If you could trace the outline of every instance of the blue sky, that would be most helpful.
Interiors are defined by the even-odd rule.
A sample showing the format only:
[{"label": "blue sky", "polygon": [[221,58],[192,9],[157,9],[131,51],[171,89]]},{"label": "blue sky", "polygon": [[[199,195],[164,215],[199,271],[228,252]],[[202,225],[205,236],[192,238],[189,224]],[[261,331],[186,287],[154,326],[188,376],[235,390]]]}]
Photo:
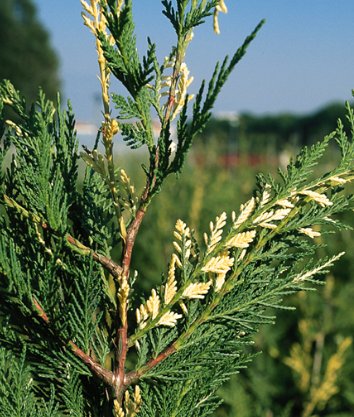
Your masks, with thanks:
[{"label": "blue sky", "polygon": [[[351,90],[354,86],[354,0],[225,0],[230,12],[226,15],[220,15],[221,35],[213,35],[211,20],[196,31],[194,42],[187,57],[187,63],[195,79],[189,91],[197,91],[200,81],[210,76],[216,61],[233,52],[261,19],[266,18],[267,22],[250,48],[248,53],[230,78],[215,107],[215,112],[228,111],[232,112],[247,111],[262,113],[285,111],[302,112],[311,111],[331,101],[344,101],[351,98]],[[96,76],[97,68],[93,37],[82,24],[80,0],[35,0],[41,19],[51,33],[52,41],[61,59],[61,74],[65,97],[71,99],[78,119],[88,121],[97,120],[100,110],[94,98],[100,92]],[[169,46],[175,41],[173,32],[162,15],[160,0],[135,0],[135,11],[139,49],[144,52],[147,34],[157,43],[159,56],[167,55]]]}]

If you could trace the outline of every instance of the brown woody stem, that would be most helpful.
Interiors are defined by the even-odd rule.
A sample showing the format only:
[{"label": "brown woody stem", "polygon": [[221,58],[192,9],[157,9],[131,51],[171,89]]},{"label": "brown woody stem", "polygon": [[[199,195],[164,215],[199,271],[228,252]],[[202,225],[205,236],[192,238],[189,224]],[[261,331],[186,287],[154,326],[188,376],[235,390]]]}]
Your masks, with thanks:
[{"label": "brown woody stem", "polygon": [[37,311],[39,317],[47,324],[49,324],[49,319],[47,315],[39,303],[34,297],[32,300],[33,304],[35,307]]},{"label": "brown woody stem", "polygon": [[[71,349],[74,355],[80,359],[91,371],[94,375],[112,387],[114,384],[114,376],[112,372],[106,369],[94,360],[91,356],[82,351],[74,342],[70,341],[66,343]],[[45,324],[49,326],[50,321],[48,316],[42,307],[37,300],[33,297],[32,301],[35,308],[39,316]]]},{"label": "brown woody stem", "polygon": [[121,266],[116,263],[110,258],[103,255],[97,253],[91,249],[87,247],[70,235],[66,235],[66,239],[69,244],[75,247],[81,251],[91,255],[94,260],[98,263],[102,265],[113,277],[117,277],[121,275],[123,270]]},{"label": "brown woody stem", "polygon": [[168,357],[177,351],[177,349],[174,343],[171,345],[156,357],[157,358],[152,359],[146,363],[143,367],[136,371],[133,371],[127,374],[125,378],[125,385],[129,386],[130,385],[135,383],[145,374],[150,370],[157,366],[160,363]]},{"label": "brown woody stem", "polygon": [[117,354],[116,361],[118,364],[115,374],[116,384],[115,388],[117,401],[121,402],[122,400],[123,394],[126,387],[125,380],[125,366],[128,349],[127,342],[127,326],[126,324],[117,330],[117,341],[119,344],[117,350]]},{"label": "brown woody stem", "polygon": [[135,218],[128,229],[126,242],[122,264],[122,274],[128,278],[129,273],[133,249],[138,231],[146,212],[145,204],[138,210]]},{"label": "brown woody stem", "polygon": [[[128,228],[123,252],[122,269],[121,276],[127,280],[129,279],[130,267],[133,249],[138,232],[146,212],[146,207],[148,203],[149,189],[149,182],[148,182],[142,195],[141,200],[140,207],[134,219]],[[123,394],[127,386],[125,382],[126,380],[125,367],[128,348],[128,321],[120,319],[121,324],[118,328],[116,335],[116,343],[117,347],[115,376],[116,382],[116,397],[121,403]],[[125,318],[127,315],[127,304],[121,307],[125,309]]]},{"label": "brown woody stem", "polygon": [[82,360],[82,362],[86,364],[93,374],[95,375],[108,385],[113,386],[114,384],[114,376],[112,372],[106,369],[99,364],[90,356],[83,351],[73,342],[69,340],[68,344],[75,356]]}]

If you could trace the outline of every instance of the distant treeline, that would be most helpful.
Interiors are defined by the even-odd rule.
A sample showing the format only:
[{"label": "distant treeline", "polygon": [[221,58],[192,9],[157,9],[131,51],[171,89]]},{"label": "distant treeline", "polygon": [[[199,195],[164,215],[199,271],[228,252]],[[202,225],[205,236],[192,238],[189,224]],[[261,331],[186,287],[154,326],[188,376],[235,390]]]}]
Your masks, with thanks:
[{"label": "distant treeline", "polygon": [[209,123],[201,138],[203,143],[212,143],[217,141],[219,150],[223,149],[233,153],[246,145],[249,151],[271,146],[281,149],[289,145],[299,146],[308,145],[318,140],[336,128],[338,118],[345,119],[345,109],[342,103],[332,103],[321,108],[317,111],[306,115],[287,113],[260,115],[256,115],[249,113],[242,113],[235,117],[225,117],[213,118]]}]

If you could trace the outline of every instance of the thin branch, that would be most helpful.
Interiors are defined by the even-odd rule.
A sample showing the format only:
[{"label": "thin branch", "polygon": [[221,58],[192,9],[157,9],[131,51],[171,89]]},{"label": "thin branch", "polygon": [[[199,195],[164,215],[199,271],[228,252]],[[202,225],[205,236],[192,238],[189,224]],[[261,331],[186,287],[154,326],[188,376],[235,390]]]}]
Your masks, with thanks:
[{"label": "thin branch", "polygon": [[33,305],[34,305],[37,311],[39,317],[48,325],[49,323],[49,318],[39,303],[35,298],[32,298]]},{"label": "thin branch", "polygon": [[136,216],[131,224],[128,229],[126,242],[122,264],[122,271],[121,271],[124,276],[128,277],[129,273],[132,255],[133,248],[135,244],[136,237],[146,212],[145,204],[142,204],[140,209],[137,212]]},{"label": "thin branch", "polygon": [[[65,238],[70,247],[71,245],[75,251],[76,250],[82,254],[87,255],[91,255],[93,259],[104,267],[112,276],[117,277],[121,275],[122,271],[122,267],[116,263],[110,258],[103,255],[97,253],[90,248],[86,246],[78,240],[69,234],[66,234]],[[39,216],[29,211],[14,200],[6,195],[4,195],[4,201],[8,207],[10,207],[14,209],[26,218],[30,219],[33,223],[50,232],[55,235],[55,231],[51,229],[47,222],[43,221]]]},{"label": "thin branch", "polygon": [[115,382],[114,375],[112,372],[103,367],[98,363],[90,356],[83,351],[73,342],[69,340],[68,344],[75,356],[82,360],[82,362],[86,364],[93,374],[95,375],[108,385],[113,387]]},{"label": "thin branch", "polygon": [[[74,355],[80,359],[91,371],[97,377],[110,386],[114,386],[114,382],[115,382],[113,373],[103,367],[98,363],[90,356],[83,351],[74,343],[74,342],[70,341],[66,343],[71,349]],[[32,301],[35,308],[39,316],[48,327],[50,325],[50,321],[48,316],[38,301],[34,297]]]},{"label": "thin branch", "polygon": [[125,366],[128,349],[127,338],[127,334],[128,328],[126,323],[120,328],[118,329],[117,334],[117,340],[119,344],[116,353],[116,362],[119,364],[115,371],[114,376],[116,381],[115,388],[116,397],[119,402],[122,402],[123,394],[126,388],[125,379]]},{"label": "thin branch", "polygon": [[106,256],[99,254],[83,244],[72,236],[68,234],[66,235],[66,239],[69,244],[73,246],[77,249],[82,253],[91,255],[94,260],[98,263],[102,265],[113,277],[117,277],[122,274],[123,268],[115,262],[110,258]]},{"label": "thin branch", "polygon": [[[126,319],[122,321],[122,317],[117,317],[117,321],[121,324],[117,326],[116,339],[116,365],[114,375],[116,382],[116,396],[118,401],[121,402],[123,394],[127,386],[125,383],[126,378],[125,369],[126,360],[128,349],[128,323]],[[146,207],[149,200],[149,182],[148,180],[140,201],[140,207],[128,229],[125,244],[123,251],[122,270],[121,275],[122,279],[128,281],[129,277],[131,260],[133,249],[138,232],[146,212]],[[120,308],[125,310],[121,316],[127,317],[127,303]]]},{"label": "thin branch", "polygon": [[[125,385],[128,386],[137,383],[139,379],[143,376],[149,371],[166,359],[171,355],[175,353],[179,350],[183,348],[184,342],[189,339],[193,332],[204,323],[211,319],[210,315],[219,302],[215,301],[207,307],[202,314],[191,326],[191,327],[181,334],[174,342],[155,358],[150,360],[138,370],[129,372],[125,378]],[[264,293],[259,297],[246,303],[246,304],[237,308],[241,311],[244,306],[259,303],[260,299],[264,298],[272,292],[271,290],[269,293]],[[287,283],[282,287],[285,288],[291,284]],[[222,298],[222,296],[219,292],[219,297]],[[211,318],[215,319],[216,315]]]},{"label": "thin branch", "polygon": [[137,382],[144,375],[150,370],[157,366],[157,365],[163,361],[168,357],[177,351],[177,347],[176,347],[175,343],[173,343],[166,349],[155,358],[149,361],[141,368],[136,371],[132,371],[125,375],[125,385],[128,386]]},{"label": "thin branch", "polygon": [[[150,164],[150,171],[145,188],[141,197],[139,210],[138,210],[134,219],[127,230],[127,234],[123,252],[122,263],[122,276],[128,280],[132,255],[133,249],[137,235],[146,212],[147,207],[152,195],[150,191],[154,189],[156,181],[156,174],[159,164],[159,143],[156,148],[153,164]],[[175,103],[175,93],[179,77],[180,70],[188,43],[186,43],[184,37],[179,36],[178,41],[176,61],[173,70],[170,89],[162,127],[163,130],[170,121]],[[127,352],[129,348],[128,341],[128,324],[126,320],[117,331],[116,335],[117,353],[117,360],[118,365],[115,374],[120,385],[118,400],[126,386],[125,364]],[[153,360],[152,367],[156,366]],[[126,310],[126,305],[122,307]],[[160,360],[165,359],[162,356]],[[127,312],[125,310],[125,318]]]},{"label": "thin branch", "polygon": [[[181,349],[185,341],[188,340],[195,330],[204,323],[211,319],[215,319],[216,315],[211,316],[211,314],[215,308],[230,289],[227,284],[222,289],[212,303],[208,305],[204,311],[187,330],[182,333],[174,342],[155,358],[149,361],[139,369],[135,371],[132,371],[126,375],[125,382],[126,386],[135,383],[150,370],[152,369],[171,355]],[[242,270],[252,261],[252,257],[249,257],[242,265],[243,268],[237,268],[233,275],[229,279],[229,283],[236,282],[236,278],[240,275]],[[267,298],[273,291],[272,289],[270,292],[263,293],[258,297],[246,303],[246,305],[256,304],[260,302],[263,298]],[[271,232],[262,241],[258,242],[258,249],[264,246],[274,234],[276,232]],[[235,311],[239,310],[241,311],[244,305],[233,308]],[[286,288],[294,283],[287,283],[281,288]]]}]

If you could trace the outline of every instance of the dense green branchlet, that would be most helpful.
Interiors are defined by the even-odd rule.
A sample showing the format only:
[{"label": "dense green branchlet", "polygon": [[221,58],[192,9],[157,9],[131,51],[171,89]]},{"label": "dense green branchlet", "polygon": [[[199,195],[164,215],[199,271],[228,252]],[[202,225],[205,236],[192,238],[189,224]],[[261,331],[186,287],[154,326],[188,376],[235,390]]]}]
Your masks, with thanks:
[{"label": "dense green branchlet", "polygon": [[[354,177],[354,142],[346,134],[340,121],[337,130],[310,148],[305,148],[278,178],[260,176],[253,196],[234,213],[221,213],[212,223],[202,242],[198,242],[192,229],[181,220],[177,220],[174,235],[174,251],[162,282],[145,299],[135,291],[135,281],[144,275],[144,265],[136,273],[129,268],[136,237],[152,198],[160,191],[167,175],[180,172],[194,137],[204,129],[219,92],[261,27],[262,21],[232,57],[217,65],[209,83],[202,83],[195,97],[188,93],[192,79],[184,59],[195,28],[213,14],[215,31],[219,31],[217,14],[227,10],[223,0],[192,0],[162,1],[163,12],[176,32],[177,42],[163,63],[158,62],[155,45],[149,40],[146,56],[141,59],[136,48],[131,0],[82,1],[84,22],[95,36],[98,55],[104,119],[94,149],[83,148],[81,156],[86,168],[81,187],[78,181],[78,146],[72,109],[62,110],[59,103],[52,104],[41,92],[30,110],[21,96],[7,80],[0,85],[0,110],[9,105],[16,116],[16,122],[2,118],[0,127],[2,138],[0,161],[5,170],[1,177],[0,258],[0,342],[1,381],[0,415],[37,416],[98,416],[141,417],[208,416],[216,409],[220,401],[215,393],[224,382],[252,359],[249,346],[260,325],[275,321],[267,312],[271,308],[282,308],[282,298],[318,282],[316,276],[325,273],[342,254],[313,262],[309,260],[316,247],[316,237],[330,229],[346,227],[334,218],[336,214],[353,207],[353,197],[346,194],[343,189]],[[144,168],[146,182],[143,191],[136,190],[127,172],[115,166],[113,146],[118,131],[131,148],[146,147],[150,164]],[[326,150],[335,145],[341,153],[337,167],[319,178],[312,173]],[[119,80],[128,94],[109,94],[111,75]],[[347,122],[354,131],[354,111],[347,105]],[[158,119],[160,127],[157,137],[152,130],[153,113]],[[171,124],[177,123],[177,143],[172,143]]]}]

